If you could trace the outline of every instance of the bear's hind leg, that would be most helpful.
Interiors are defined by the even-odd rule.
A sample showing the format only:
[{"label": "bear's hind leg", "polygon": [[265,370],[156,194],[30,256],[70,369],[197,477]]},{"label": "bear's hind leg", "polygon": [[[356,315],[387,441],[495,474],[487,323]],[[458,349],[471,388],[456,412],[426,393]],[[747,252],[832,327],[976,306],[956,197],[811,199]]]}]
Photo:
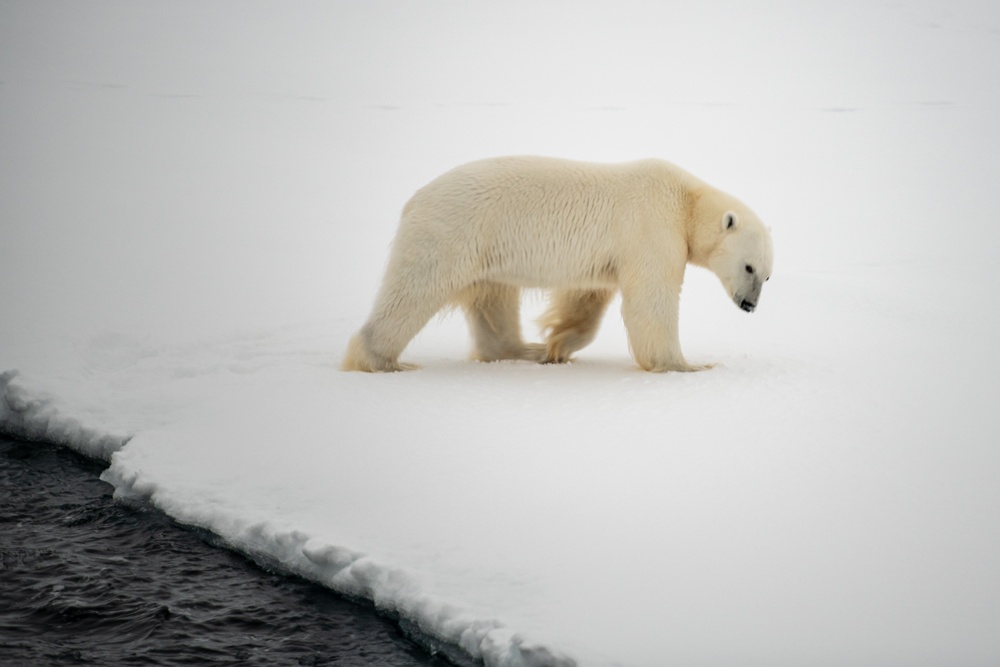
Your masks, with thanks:
[{"label": "bear's hind leg", "polygon": [[419,369],[418,365],[401,362],[396,358],[377,353],[371,350],[370,339],[372,338],[363,331],[351,337],[341,365],[341,370],[348,371],[360,371],[372,373],[408,371]]},{"label": "bear's hind leg", "polygon": [[416,290],[411,282],[386,280],[381,289],[371,316],[357,334],[351,338],[341,366],[346,371],[385,372],[407,371],[417,369],[416,365],[399,362],[398,358],[412,338],[423,328],[433,315],[446,305],[448,299],[438,291],[431,289]]},{"label": "bear's hind leg", "polygon": [[544,351],[541,345],[524,343],[521,336],[520,315],[520,289],[513,286],[487,282],[474,284],[461,292],[456,298],[456,303],[461,306],[465,313],[474,342],[473,359],[486,362],[513,359],[540,360]]},{"label": "bear's hind leg", "polygon": [[572,354],[591,343],[595,337],[604,313],[616,290],[611,289],[598,289],[594,290],[559,290],[553,292],[549,308],[540,318],[539,322],[546,334],[545,355],[543,359],[544,363],[565,363],[570,361]]}]

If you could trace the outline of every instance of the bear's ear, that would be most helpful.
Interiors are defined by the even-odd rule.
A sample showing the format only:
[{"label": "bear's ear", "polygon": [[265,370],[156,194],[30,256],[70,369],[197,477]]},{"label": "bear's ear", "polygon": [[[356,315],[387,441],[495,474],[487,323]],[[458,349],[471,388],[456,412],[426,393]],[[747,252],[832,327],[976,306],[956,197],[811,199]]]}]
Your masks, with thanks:
[{"label": "bear's ear", "polygon": [[738,226],[739,222],[738,216],[732,211],[729,211],[724,214],[722,222],[724,230],[730,230],[734,229]]}]

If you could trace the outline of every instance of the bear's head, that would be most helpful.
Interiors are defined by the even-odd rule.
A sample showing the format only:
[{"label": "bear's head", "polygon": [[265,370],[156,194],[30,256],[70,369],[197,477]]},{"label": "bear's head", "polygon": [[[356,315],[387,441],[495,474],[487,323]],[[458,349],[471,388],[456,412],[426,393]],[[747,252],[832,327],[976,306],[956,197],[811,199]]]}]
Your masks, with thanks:
[{"label": "bear's head", "polygon": [[772,272],[773,254],[770,232],[750,210],[739,211],[727,210],[719,221],[721,236],[706,264],[719,278],[733,302],[744,311],[753,312],[759,302],[763,285],[769,278]]}]

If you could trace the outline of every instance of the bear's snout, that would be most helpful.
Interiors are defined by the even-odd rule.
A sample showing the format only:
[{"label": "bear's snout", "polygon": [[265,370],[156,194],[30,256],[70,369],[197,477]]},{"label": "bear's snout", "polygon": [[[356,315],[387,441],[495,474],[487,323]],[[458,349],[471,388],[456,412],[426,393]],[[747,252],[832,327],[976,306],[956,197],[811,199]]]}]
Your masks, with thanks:
[{"label": "bear's snout", "polygon": [[756,306],[756,304],[746,299],[744,299],[739,303],[739,307],[743,310],[747,312],[753,312]]}]

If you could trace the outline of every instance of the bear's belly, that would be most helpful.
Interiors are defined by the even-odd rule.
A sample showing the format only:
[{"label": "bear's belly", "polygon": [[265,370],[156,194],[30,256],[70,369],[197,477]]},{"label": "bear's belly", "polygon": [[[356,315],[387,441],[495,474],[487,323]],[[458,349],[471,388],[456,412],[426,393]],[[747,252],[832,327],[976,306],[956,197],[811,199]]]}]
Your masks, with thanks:
[{"label": "bear's belly", "polygon": [[525,256],[516,261],[497,261],[486,267],[483,278],[487,281],[513,285],[525,288],[606,288],[617,287],[618,275],[616,264],[611,258],[581,258],[557,260]]}]

